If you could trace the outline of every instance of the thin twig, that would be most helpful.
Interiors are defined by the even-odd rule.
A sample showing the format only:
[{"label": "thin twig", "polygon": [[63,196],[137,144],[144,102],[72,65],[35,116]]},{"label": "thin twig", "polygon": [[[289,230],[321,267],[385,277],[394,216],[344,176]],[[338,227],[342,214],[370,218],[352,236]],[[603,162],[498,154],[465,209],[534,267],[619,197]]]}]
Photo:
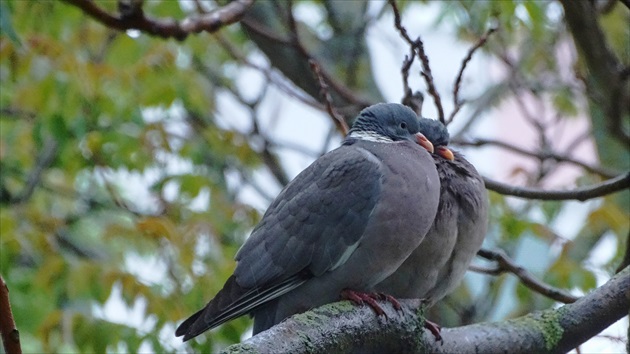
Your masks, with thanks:
[{"label": "thin twig", "polygon": [[431,70],[430,68],[428,56],[426,54],[424,49],[424,45],[420,38],[418,38],[417,41],[418,54],[420,58],[422,64],[423,70],[421,73],[428,87],[428,91],[433,99],[438,112],[438,117],[441,123],[446,124],[445,120],[443,107],[441,102],[441,98],[435,86]]},{"label": "thin twig", "polygon": [[[246,66],[256,70],[263,74],[267,80],[276,86],[280,90],[291,97],[292,97],[313,108],[323,110],[324,106],[293,86],[287,83],[287,80],[281,79],[276,75],[274,73],[272,69],[263,67],[252,62],[242,53],[241,53],[226,39],[219,33],[214,35],[214,36],[223,48],[232,58]],[[201,65],[201,61],[198,61],[199,65],[204,71],[208,71],[209,68],[204,65]]]},{"label": "thin twig", "polygon": [[402,80],[403,82],[403,86],[405,94],[402,100],[403,104],[410,99],[412,95],[412,91],[409,85],[408,78],[409,80],[409,72],[412,65],[416,56],[415,52],[412,48],[409,55],[405,55],[401,69]]},{"label": "thin twig", "polygon": [[395,27],[397,28],[401,35],[409,45],[413,47],[415,43],[410,37],[408,34],[406,29],[402,24],[400,12],[398,8],[395,0],[390,0],[388,1],[392,7],[394,15]]},{"label": "thin twig", "polygon": [[495,181],[484,176],[484,181],[487,189],[494,191],[500,194],[518,197],[528,199],[551,200],[573,200],[584,201],[604,196],[630,188],[630,171],[601,183],[586,187],[582,187],[571,190],[544,190],[536,188],[514,186]]},{"label": "thin twig", "polygon": [[[307,59],[312,70],[312,62],[316,63],[318,67],[318,71],[317,78],[321,87],[321,78],[325,79],[327,87],[332,89],[341,98],[349,103],[364,107],[370,106],[372,103],[356,95],[354,91],[336,80],[318,63],[315,57],[311,55],[303,44],[299,36],[297,22],[293,14],[293,1],[288,1],[288,23],[291,35],[291,42],[305,59]],[[329,94],[330,102],[332,102],[332,95]],[[327,89],[329,93],[331,91]]]},{"label": "thin twig", "polygon": [[333,120],[334,123],[341,132],[345,135],[349,132],[349,128],[344,118],[339,115],[334,108],[332,102],[332,98],[329,92],[328,87],[321,73],[320,66],[313,60],[309,60],[310,67],[319,83],[320,87],[320,94],[325,103],[326,109],[329,115]]},{"label": "thin twig", "polygon": [[419,91],[413,92],[410,87],[408,81],[409,75],[409,71],[414,61],[416,54],[412,47],[410,50],[410,54],[405,56],[401,69],[404,91],[405,93],[401,103],[409,107],[419,116],[421,116],[424,98],[423,94]]},{"label": "thin twig", "polygon": [[518,153],[522,155],[533,157],[541,161],[548,159],[554,160],[557,162],[564,162],[576,165],[591,173],[599,175],[605,178],[612,178],[618,175],[618,171],[612,171],[596,165],[592,165],[565,155],[561,155],[550,151],[545,151],[533,152],[503,141],[491,139],[480,138],[470,139],[472,140],[451,139],[451,144],[463,146],[470,146],[479,147],[487,145],[497,146],[504,149]]},{"label": "thin twig", "polygon": [[395,0],[388,0],[393,10],[395,26],[403,38],[408,44],[413,52],[417,54],[420,59],[422,66],[421,76],[423,77],[427,86],[428,93],[430,94],[434,101],[438,113],[438,117],[441,122],[445,124],[445,117],[440,95],[436,89],[429,62],[429,58],[426,54],[423,41],[419,36],[415,41],[411,39],[406,29],[401,22],[401,16]]},{"label": "thin twig", "polygon": [[502,251],[493,251],[482,249],[477,252],[479,256],[497,263],[497,268],[489,269],[482,268],[486,274],[498,275],[507,272],[511,273],[517,276],[525,286],[536,292],[554,300],[564,303],[572,303],[578,300],[579,298],[564,291],[536,279],[532,274],[522,267],[518,265],[512,260]]},{"label": "thin twig", "polygon": [[[308,58],[308,62],[320,88],[319,93],[323,100],[326,107],[326,111],[337,127],[344,135],[348,134],[348,125],[344,119],[336,112],[332,102],[332,96],[330,95],[329,86],[324,78],[321,67],[313,57],[308,52],[300,40],[298,32],[297,23],[293,14],[293,2],[289,0],[288,5],[289,7],[287,15],[291,34],[291,39],[294,45],[304,57]],[[328,80],[328,82],[332,82],[332,80]]]},{"label": "thin twig", "polygon": [[456,115],[460,110],[464,102],[459,99],[459,93],[463,74],[474,53],[481,47],[485,44],[489,36],[497,30],[497,27],[493,27],[495,26],[489,28],[473,47],[470,48],[466,56],[463,60],[461,65],[453,87],[453,100],[454,108],[445,124],[447,125],[451,123]]},{"label": "thin twig", "polygon": [[40,182],[45,169],[49,167],[53,162],[57,154],[59,144],[53,138],[48,138],[45,142],[43,148],[38,157],[34,167],[30,173],[26,181],[26,185],[19,195],[16,197],[15,202],[20,203],[26,202],[31,196]]},{"label": "thin twig", "polygon": [[[143,216],[143,213],[140,212],[131,207],[119,193],[117,192],[115,187],[108,177],[106,176],[105,167],[102,167],[95,170],[96,173],[99,174],[103,181],[104,186],[116,206],[132,214],[137,217]],[[154,214],[155,216],[163,214],[164,206],[160,206],[162,210]]]},{"label": "thin twig", "polygon": [[25,110],[12,107],[2,107],[0,110],[0,118],[15,118],[24,119],[28,121],[32,121],[37,117],[37,113],[30,111]]}]

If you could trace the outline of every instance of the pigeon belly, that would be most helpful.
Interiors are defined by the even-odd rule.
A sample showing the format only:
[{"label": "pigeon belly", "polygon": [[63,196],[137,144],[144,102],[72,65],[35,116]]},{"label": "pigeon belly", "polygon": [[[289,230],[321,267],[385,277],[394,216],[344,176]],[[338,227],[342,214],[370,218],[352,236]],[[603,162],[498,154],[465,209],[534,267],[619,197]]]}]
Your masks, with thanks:
[{"label": "pigeon belly", "polygon": [[[487,230],[487,199],[484,184],[474,167],[457,154],[457,169],[447,161],[435,159],[441,182],[441,193],[437,216],[430,230],[420,244],[395,273],[375,287],[376,291],[383,292],[398,298],[423,298],[431,305],[438,301],[459,285],[470,263],[481,246]],[[467,174],[461,174],[465,170]]]}]

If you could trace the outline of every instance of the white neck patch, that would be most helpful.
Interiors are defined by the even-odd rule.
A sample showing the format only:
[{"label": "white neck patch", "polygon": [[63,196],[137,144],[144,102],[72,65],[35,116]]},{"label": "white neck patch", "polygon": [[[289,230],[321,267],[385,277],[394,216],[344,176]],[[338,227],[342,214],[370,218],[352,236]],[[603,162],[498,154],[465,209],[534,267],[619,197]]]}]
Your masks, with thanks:
[{"label": "white neck patch", "polygon": [[349,136],[350,138],[354,138],[367,141],[380,142],[389,143],[394,142],[391,138],[375,133],[377,132],[371,131],[353,131]]}]

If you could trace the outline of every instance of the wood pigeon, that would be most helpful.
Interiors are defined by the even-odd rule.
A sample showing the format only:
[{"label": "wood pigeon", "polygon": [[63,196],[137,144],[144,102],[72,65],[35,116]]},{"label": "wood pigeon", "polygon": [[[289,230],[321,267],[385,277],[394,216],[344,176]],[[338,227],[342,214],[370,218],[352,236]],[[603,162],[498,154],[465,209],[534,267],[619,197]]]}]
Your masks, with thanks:
[{"label": "wood pigeon", "polygon": [[487,231],[488,199],[483,180],[474,167],[459,153],[448,149],[449,135],[444,125],[439,121],[420,118],[420,131],[436,146],[433,156],[440,180],[440,199],[437,215],[430,230],[416,249],[394,273],[375,287],[375,291],[384,292],[397,298],[425,298],[430,306],[453,290],[461,281],[470,263],[480,248]]},{"label": "wood pigeon", "polygon": [[233,275],[229,277],[224,286],[208,304],[181,324],[174,333],[186,341],[209,329],[246,314],[254,317],[254,334],[267,329],[291,315],[339,300],[341,293],[367,300],[363,295],[394,272],[420,243],[435,219],[439,200],[439,179],[433,159],[427,150],[433,152],[433,147],[419,131],[418,118],[412,110],[400,104],[377,104],[361,111],[341,146],[319,158],[287,185],[270,206],[236,256],[237,265]]}]

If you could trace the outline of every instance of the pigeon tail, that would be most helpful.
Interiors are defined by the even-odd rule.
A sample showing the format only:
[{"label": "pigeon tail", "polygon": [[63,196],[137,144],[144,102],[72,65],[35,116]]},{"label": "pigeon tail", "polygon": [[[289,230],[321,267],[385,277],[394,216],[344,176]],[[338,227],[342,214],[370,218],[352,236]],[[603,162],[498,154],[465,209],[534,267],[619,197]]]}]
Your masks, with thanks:
[{"label": "pigeon tail", "polygon": [[183,340],[186,341],[197,336],[207,330],[217,326],[222,323],[215,323],[218,318],[223,316],[230,306],[248,291],[239,286],[233,274],[227,280],[224,286],[210,302],[205,307],[188,318],[178,327],[175,333],[176,336],[184,336]]},{"label": "pigeon tail", "polygon": [[234,275],[230,276],[223,287],[215,297],[207,304],[205,308],[192,315],[179,326],[175,332],[176,336],[184,336],[183,341],[189,340],[210,329],[236,318],[249,313],[257,307],[290,291],[303,284],[306,280],[303,274],[297,274],[278,283],[262,288],[245,289],[238,284]]}]

